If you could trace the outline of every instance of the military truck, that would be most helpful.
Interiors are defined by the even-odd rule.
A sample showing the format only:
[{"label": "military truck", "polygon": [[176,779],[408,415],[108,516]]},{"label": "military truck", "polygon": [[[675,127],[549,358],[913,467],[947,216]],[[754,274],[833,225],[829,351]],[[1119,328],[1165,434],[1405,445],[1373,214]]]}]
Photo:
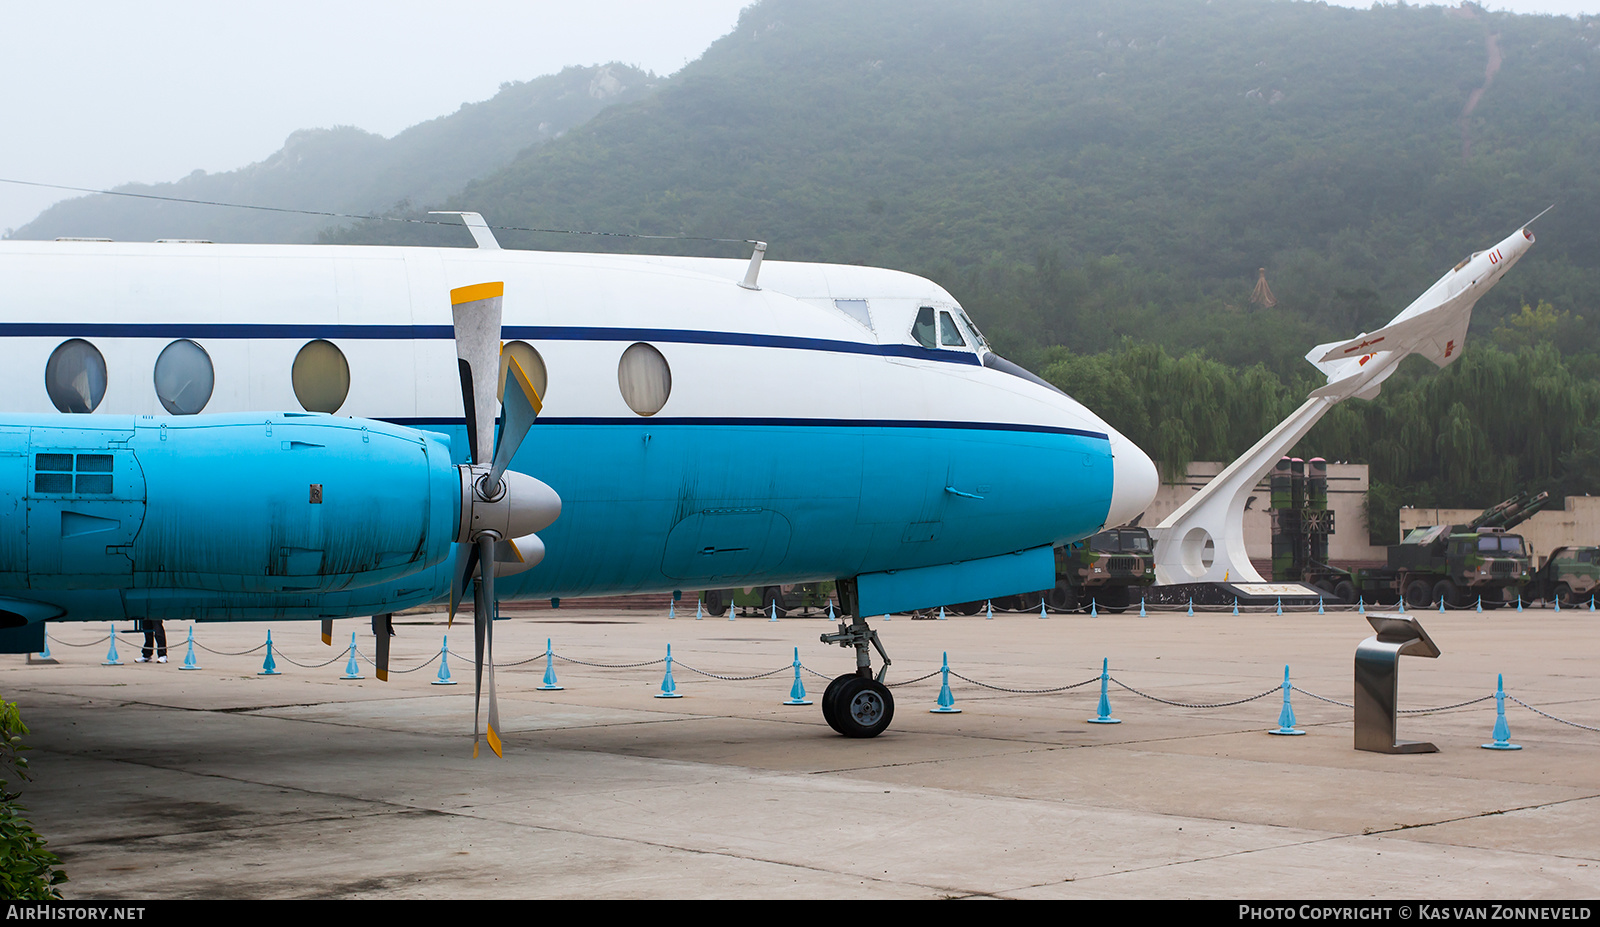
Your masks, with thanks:
[{"label": "military truck", "polygon": [[[992,602],[996,609],[1019,611],[1037,611],[1042,601],[1049,609],[1057,611],[1090,610],[1118,613],[1126,610],[1135,599],[1134,588],[1152,585],[1155,580],[1153,544],[1147,529],[1127,526],[1101,531],[1090,538],[1055,548],[1057,582],[1054,588],[1039,592],[997,598]],[[950,606],[959,614],[971,614],[983,608],[983,602]]]},{"label": "military truck", "polygon": [[1466,525],[1444,525],[1414,528],[1398,545],[1389,545],[1386,565],[1374,569],[1349,571],[1318,563],[1306,572],[1304,580],[1344,602],[1363,601],[1391,605],[1403,599],[1408,607],[1420,608],[1436,606],[1442,601],[1448,607],[1467,607],[1481,601],[1485,608],[1495,608],[1515,600],[1532,576],[1531,556],[1523,537],[1507,532],[1543,507],[1548,500],[1548,492],[1531,497],[1525,492],[1488,509]]},{"label": "military truck", "polygon": [[770,614],[774,604],[780,617],[791,612],[826,614],[831,601],[836,615],[840,613],[833,581],[703,591],[700,597],[707,612],[714,616],[724,616],[730,606],[745,611],[759,610],[762,614]]},{"label": "military truck", "polygon": [[1555,549],[1533,575],[1523,594],[1525,600],[1559,601],[1562,606],[1587,605],[1593,597],[1600,596],[1600,552],[1600,547],[1565,546]]}]

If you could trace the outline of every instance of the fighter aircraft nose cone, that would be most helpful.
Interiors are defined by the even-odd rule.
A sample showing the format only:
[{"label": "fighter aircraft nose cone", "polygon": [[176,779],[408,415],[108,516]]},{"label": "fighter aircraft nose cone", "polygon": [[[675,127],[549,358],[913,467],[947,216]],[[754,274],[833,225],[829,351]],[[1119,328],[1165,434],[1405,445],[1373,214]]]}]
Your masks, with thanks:
[{"label": "fighter aircraft nose cone", "polygon": [[1112,498],[1105,524],[1109,526],[1122,525],[1146,510],[1153,500],[1159,487],[1159,480],[1156,468],[1150,457],[1124,436],[1115,433],[1112,438],[1113,468],[1113,485]]}]

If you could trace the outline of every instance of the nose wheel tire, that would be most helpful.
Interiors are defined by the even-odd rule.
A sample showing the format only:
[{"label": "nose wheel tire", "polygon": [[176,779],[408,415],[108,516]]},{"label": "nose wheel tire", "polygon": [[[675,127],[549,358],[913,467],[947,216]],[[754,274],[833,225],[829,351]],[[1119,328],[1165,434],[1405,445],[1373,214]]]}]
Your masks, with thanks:
[{"label": "nose wheel tire", "polygon": [[894,699],[888,688],[875,680],[852,675],[836,679],[824,694],[823,705],[825,719],[839,733],[848,738],[869,738],[877,736],[889,726],[894,714]]},{"label": "nose wheel tire", "polygon": [[837,720],[837,714],[834,703],[841,689],[846,683],[859,677],[854,674],[847,674],[836,678],[829,683],[820,701],[824,718],[830,727],[838,732],[843,733]]}]

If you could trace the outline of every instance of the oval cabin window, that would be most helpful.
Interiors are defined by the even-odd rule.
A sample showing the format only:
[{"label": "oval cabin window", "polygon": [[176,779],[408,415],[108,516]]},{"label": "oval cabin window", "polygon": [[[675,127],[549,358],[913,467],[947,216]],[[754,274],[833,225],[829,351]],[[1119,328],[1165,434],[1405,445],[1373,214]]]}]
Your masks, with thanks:
[{"label": "oval cabin window", "polygon": [[619,363],[618,374],[619,387],[623,397],[631,409],[641,416],[653,415],[664,406],[671,392],[671,375],[669,366],[663,355],[652,346],[644,343],[635,343],[625,350]]},{"label": "oval cabin window", "polygon": [[349,365],[341,350],[329,341],[319,339],[306,344],[297,355],[292,367],[292,382],[296,398],[306,411],[334,413],[341,407],[348,394],[350,383]]},{"label": "oval cabin window", "polygon": [[203,410],[211,397],[214,386],[214,368],[208,353],[194,341],[185,339],[172,342],[159,355],[154,368],[154,384],[159,401],[170,414],[177,415],[195,414]]},{"label": "oval cabin window", "polygon": [[503,346],[499,380],[498,395],[503,402],[506,381],[509,368],[506,357],[514,358],[532,383],[542,403],[546,395],[548,376],[544,362],[539,352],[528,343],[521,341],[511,341]]},{"label": "oval cabin window", "polygon": [[50,399],[57,409],[64,413],[89,413],[94,411],[104,398],[107,384],[107,370],[103,356],[93,345],[83,339],[71,339],[58,346],[51,354],[45,372],[46,388]]}]

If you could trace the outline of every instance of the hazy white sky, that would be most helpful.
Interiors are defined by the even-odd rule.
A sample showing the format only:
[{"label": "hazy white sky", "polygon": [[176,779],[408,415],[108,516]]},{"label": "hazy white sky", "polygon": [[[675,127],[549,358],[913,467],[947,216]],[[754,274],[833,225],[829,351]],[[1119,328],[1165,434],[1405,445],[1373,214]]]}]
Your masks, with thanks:
[{"label": "hazy white sky", "polygon": [[[569,64],[587,65],[617,60],[666,74],[676,71],[733,27],[747,0],[483,0],[448,4],[434,0],[76,0],[0,0],[0,178],[99,188],[130,182],[172,181],[194,170],[226,171],[267,157],[296,129],[348,124],[386,135],[493,95],[501,83],[552,73]],[[0,184],[0,229],[19,226],[68,193]],[[1600,0],[1488,0],[1489,8],[1569,14],[1600,11]]]}]

